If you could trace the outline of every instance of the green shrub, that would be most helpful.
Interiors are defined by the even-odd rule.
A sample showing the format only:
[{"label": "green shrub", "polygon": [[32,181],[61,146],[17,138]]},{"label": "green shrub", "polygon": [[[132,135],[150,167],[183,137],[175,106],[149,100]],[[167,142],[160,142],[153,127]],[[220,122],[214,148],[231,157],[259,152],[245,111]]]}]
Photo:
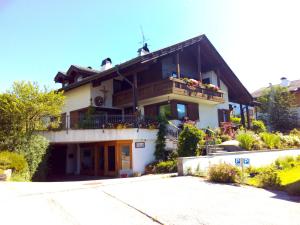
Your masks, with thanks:
[{"label": "green shrub", "polygon": [[241,123],[241,118],[237,117],[230,117],[230,121],[233,123],[237,124],[237,125]]},{"label": "green shrub", "polygon": [[247,150],[252,150],[253,148],[253,146],[256,140],[256,137],[254,133],[250,131],[240,131],[237,136],[236,138],[239,142],[240,143],[240,147]]},{"label": "green shrub", "polygon": [[284,147],[291,148],[295,147],[299,147],[300,145],[300,138],[297,136],[291,134],[289,135],[280,135],[280,139],[283,146]]},{"label": "green shrub", "polygon": [[220,137],[222,141],[223,142],[231,140],[231,137],[229,135],[225,134],[221,135]]},{"label": "green shrub", "polygon": [[272,149],[276,147],[276,148],[280,148],[281,141],[280,140],[280,136],[276,134],[264,132],[260,134],[260,136],[262,140],[267,147],[267,148]]},{"label": "green shrub", "polygon": [[11,169],[14,171],[12,172],[21,173],[26,172],[28,169],[28,165],[23,155],[16,153],[7,151],[3,151],[1,152],[0,153],[0,168],[3,170],[7,169]]},{"label": "green shrub", "polygon": [[177,172],[177,160],[167,160],[169,161],[153,162],[151,163],[146,166],[145,170],[147,174],[160,173],[170,173]]},{"label": "green shrub", "polygon": [[280,158],[276,159],[275,164],[276,168],[281,169],[288,169],[294,167],[296,163],[295,158],[291,156],[287,156],[283,157],[278,157]]},{"label": "green shrub", "polygon": [[289,195],[293,195],[300,196],[300,181],[293,183],[287,186],[285,189]]},{"label": "green shrub", "polygon": [[269,188],[278,188],[281,186],[281,182],[280,178],[277,173],[275,168],[271,166],[269,166],[260,169],[260,173],[257,176],[259,184],[260,187]]},{"label": "green shrub", "polygon": [[203,141],[205,135],[204,131],[197,129],[195,126],[187,124],[188,125],[184,125],[183,131],[180,134],[178,140],[178,154],[180,157],[201,155],[201,151],[199,147],[199,142]]},{"label": "green shrub", "polygon": [[234,183],[238,181],[240,174],[240,170],[236,167],[229,164],[223,163],[219,164],[218,164],[210,166],[208,172],[208,176],[209,180],[213,182],[224,183]]},{"label": "green shrub", "polygon": [[299,154],[296,158],[296,161],[299,162],[300,162],[300,156]]},{"label": "green shrub", "polygon": [[158,173],[168,173],[177,172],[177,161],[175,160],[171,160],[167,161],[163,161],[156,164],[155,168],[155,172]]},{"label": "green shrub", "polygon": [[167,125],[168,121],[167,120],[165,117],[160,117],[158,118],[159,124],[159,130],[157,134],[156,144],[155,149],[154,155],[155,155],[156,160],[166,160],[167,154],[166,147],[166,143]]},{"label": "green shrub", "polygon": [[4,170],[2,169],[0,169],[0,175],[4,173]]},{"label": "green shrub", "polygon": [[290,132],[290,135],[292,135],[296,136],[300,138],[300,130],[299,130],[295,128]]},{"label": "green shrub", "polygon": [[261,120],[253,120],[252,123],[252,130],[256,133],[266,132],[266,130],[267,130],[265,125],[263,121]]},{"label": "green shrub", "polygon": [[48,140],[44,137],[40,135],[32,135],[30,139],[25,143],[18,147],[17,151],[25,156],[26,161],[28,162],[30,178],[33,178],[33,176],[38,176],[42,177],[45,176],[46,170],[46,159],[45,159],[47,151],[49,144]]}]

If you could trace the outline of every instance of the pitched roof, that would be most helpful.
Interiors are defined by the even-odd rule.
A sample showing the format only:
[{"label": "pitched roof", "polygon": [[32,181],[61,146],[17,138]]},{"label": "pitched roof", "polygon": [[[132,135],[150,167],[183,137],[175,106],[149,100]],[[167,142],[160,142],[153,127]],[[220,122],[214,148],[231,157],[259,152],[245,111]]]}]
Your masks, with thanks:
[{"label": "pitched roof", "polygon": [[250,104],[253,100],[252,95],[248,91],[230,68],[225,61],[212,44],[204,34],[199,36],[198,36],[176,44],[166,47],[142,56],[138,56],[132,59],[120,64],[113,67],[107,70],[99,71],[83,67],[77,66],[72,65],[69,69],[67,75],[71,68],[82,71],[90,73],[90,75],[84,78],[79,82],[73,83],[62,89],[66,91],[96,80],[105,80],[113,78],[117,76],[118,71],[122,72],[130,70],[133,67],[141,66],[151,62],[154,62],[158,59],[179,51],[186,47],[191,46],[197,43],[203,44],[211,53],[217,62],[217,64],[221,66],[220,68],[224,76],[221,78],[230,89],[229,97],[235,101],[241,103],[246,104]]},{"label": "pitched roof", "polygon": [[[299,91],[300,89],[300,80],[292,80],[294,81],[290,81],[290,83],[288,87],[287,87],[289,91],[293,92],[294,91]],[[269,87],[263,87],[253,92],[252,95],[255,98],[257,98],[261,96],[265,90],[269,89]],[[275,84],[277,85],[273,85],[276,86],[281,85],[279,84]]]}]

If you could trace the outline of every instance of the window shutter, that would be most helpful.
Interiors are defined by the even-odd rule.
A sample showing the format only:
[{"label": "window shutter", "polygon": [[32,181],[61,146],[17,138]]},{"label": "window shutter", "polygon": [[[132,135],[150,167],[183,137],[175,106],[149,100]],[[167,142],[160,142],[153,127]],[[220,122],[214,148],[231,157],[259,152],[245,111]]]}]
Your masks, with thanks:
[{"label": "window shutter", "polygon": [[197,103],[188,103],[186,104],[187,108],[187,115],[190,120],[199,120],[199,108]]},{"label": "window shutter", "polygon": [[158,116],[158,114],[157,105],[146,105],[148,106],[144,106],[144,112],[145,116],[154,117]]}]

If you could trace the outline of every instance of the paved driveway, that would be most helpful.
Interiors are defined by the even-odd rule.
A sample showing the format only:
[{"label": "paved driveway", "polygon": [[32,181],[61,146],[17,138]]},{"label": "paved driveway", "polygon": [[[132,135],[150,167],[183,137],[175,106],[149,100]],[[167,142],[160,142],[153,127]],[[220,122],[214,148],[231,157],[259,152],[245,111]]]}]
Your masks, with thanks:
[{"label": "paved driveway", "polygon": [[106,225],[113,224],[128,224],[132,225],[151,224],[178,224],[233,225],[237,224],[250,225],[300,225],[300,198],[291,198],[282,192],[274,193],[260,189],[245,186],[241,187],[226,185],[212,184],[195,177],[176,177],[146,176],[146,177],[122,179],[88,181],[82,182],[32,183],[0,183],[0,197],[1,201],[0,208],[0,224],[39,224],[102,224]]}]

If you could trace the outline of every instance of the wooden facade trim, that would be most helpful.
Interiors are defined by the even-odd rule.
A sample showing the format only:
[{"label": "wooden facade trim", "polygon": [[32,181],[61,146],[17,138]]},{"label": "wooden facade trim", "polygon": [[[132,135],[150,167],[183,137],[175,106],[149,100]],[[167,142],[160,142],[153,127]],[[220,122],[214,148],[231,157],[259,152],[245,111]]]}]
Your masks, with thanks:
[{"label": "wooden facade trim", "polygon": [[[137,91],[138,100],[142,100],[169,94],[175,94],[194,97],[201,99],[212,101],[219,103],[224,103],[223,92],[221,91],[216,92],[203,88],[197,88],[194,90],[188,87],[186,83],[179,79],[171,78],[167,79],[140,86]],[[113,106],[117,106],[116,107],[132,103],[131,98],[132,100],[132,94],[131,90],[125,90],[127,91],[122,91],[113,95]]]}]

